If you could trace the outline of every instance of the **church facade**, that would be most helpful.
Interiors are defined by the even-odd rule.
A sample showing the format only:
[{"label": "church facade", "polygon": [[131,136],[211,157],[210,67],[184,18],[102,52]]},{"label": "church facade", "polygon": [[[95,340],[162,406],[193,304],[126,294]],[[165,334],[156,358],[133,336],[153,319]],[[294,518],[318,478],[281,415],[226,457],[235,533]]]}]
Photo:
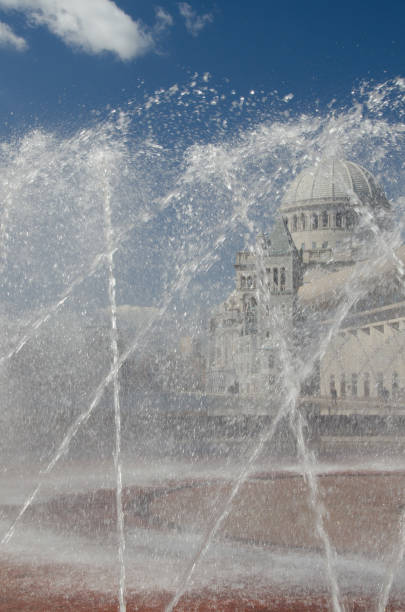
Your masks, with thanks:
[{"label": "church facade", "polygon": [[329,343],[314,365],[315,375],[309,387],[301,392],[341,403],[348,402],[362,404],[384,401],[405,403],[405,308],[403,267],[405,260],[405,247],[400,247],[377,266],[369,247],[377,234],[383,240],[392,221],[391,207],[383,191],[369,171],[354,162],[329,158],[296,177],[287,191],[270,234],[259,234],[254,248],[237,253],[235,264],[235,290],[211,315],[207,364],[207,389],[208,393],[254,395],[273,393],[281,376],[280,338],[285,338],[293,345],[299,346],[304,335],[312,335],[309,344],[316,345],[316,335],[331,326],[341,305],[349,299],[346,291],[358,291],[358,296],[346,310],[337,334],[332,334]]}]

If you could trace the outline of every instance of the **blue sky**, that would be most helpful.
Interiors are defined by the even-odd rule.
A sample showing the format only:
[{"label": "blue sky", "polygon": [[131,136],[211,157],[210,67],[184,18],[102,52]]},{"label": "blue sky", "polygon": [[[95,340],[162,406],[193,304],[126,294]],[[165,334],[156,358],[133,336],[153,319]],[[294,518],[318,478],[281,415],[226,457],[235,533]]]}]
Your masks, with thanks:
[{"label": "blue sky", "polygon": [[210,73],[212,86],[234,88],[240,96],[252,90],[277,91],[282,95],[294,93],[293,108],[310,108],[317,103],[324,107],[333,97],[343,104],[362,79],[381,81],[403,75],[405,55],[405,2],[401,0],[364,0],[334,2],[291,0],[282,1],[192,0],[185,2],[161,0],[63,0],[0,0],[0,68],[1,72],[0,97],[2,131],[26,129],[38,123],[43,126],[84,121],[92,110],[124,106],[142,93],[186,82],[193,73]]}]

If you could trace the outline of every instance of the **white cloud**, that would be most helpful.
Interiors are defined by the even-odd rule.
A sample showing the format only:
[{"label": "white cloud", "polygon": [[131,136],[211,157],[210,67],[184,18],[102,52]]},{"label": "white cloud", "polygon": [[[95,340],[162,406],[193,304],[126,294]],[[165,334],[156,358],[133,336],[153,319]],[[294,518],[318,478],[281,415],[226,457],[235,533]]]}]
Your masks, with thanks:
[{"label": "white cloud", "polygon": [[161,31],[173,25],[173,20],[172,16],[168,13],[161,7],[157,7],[155,11],[156,17],[156,25],[154,30]]},{"label": "white cloud", "polygon": [[181,2],[177,4],[181,15],[185,20],[186,29],[194,36],[197,36],[201,30],[205,27],[205,25],[213,21],[213,16],[209,13],[203,15],[199,15],[194,11],[189,3],[185,2]]},{"label": "white cloud", "polygon": [[25,13],[33,25],[44,25],[54,34],[59,37],[68,45],[79,48],[89,53],[96,54],[107,51],[115,54],[122,60],[130,60],[145,53],[153,47],[154,42],[151,34],[147,32],[139,21],[135,21],[118,7],[112,0],[0,0],[0,8],[17,10]]},{"label": "white cloud", "polygon": [[25,39],[15,34],[12,30],[6,23],[0,22],[0,47],[14,47],[17,51],[22,51],[27,50],[28,46]]}]

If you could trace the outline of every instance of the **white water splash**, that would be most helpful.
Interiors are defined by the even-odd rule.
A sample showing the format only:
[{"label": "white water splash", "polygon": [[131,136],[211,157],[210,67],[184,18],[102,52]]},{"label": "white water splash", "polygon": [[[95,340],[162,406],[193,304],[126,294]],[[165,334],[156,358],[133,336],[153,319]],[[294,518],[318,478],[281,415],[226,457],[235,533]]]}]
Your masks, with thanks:
[{"label": "white water splash", "polygon": [[[165,608],[165,612],[172,612],[186,591],[200,562],[204,558],[221,526],[232,510],[233,501],[251,472],[252,468],[265,445],[270,443],[281,420],[288,416],[299,421],[293,428],[296,434],[303,473],[308,480],[310,487],[310,501],[315,511],[316,517],[316,530],[323,543],[326,556],[327,573],[331,587],[333,605],[335,612],[339,612],[343,610],[340,600],[339,589],[335,572],[336,558],[323,524],[324,512],[320,505],[315,473],[315,467],[310,461],[303,436],[301,415],[297,411],[296,405],[299,393],[300,386],[312,372],[315,365],[323,356],[332,339],[338,332],[344,320],[354,305],[367,291],[367,285],[366,280],[372,276],[376,267],[382,266],[393,253],[396,246],[395,240],[390,242],[378,236],[383,243],[384,248],[381,256],[378,250],[372,265],[365,267],[363,263],[358,263],[344,287],[345,299],[336,312],[333,321],[320,341],[318,350],[314,354],[305,364],[301,364],[301,370],[291,372],[291,361],[284,348],[284,356],[283,365],[288,371],[283,370],[282,376],[288,392],[285,399],[273,420],[271,426],[260,438],[234,482],[231,492],[216,515],[210,522],[204,539],[184,573],[173,597]],[[285,340],[281,335],[277,342],[284,344]],[[292,380],[296,380],[296,385],[291,384]],[[283,329],[280,324],[277,329]]]},{"label": "white water splash", "polygon": [[[162,257],[168,281],[162,293],[160,314],[154,322],[140,333],[127,351],[113,358],[113,367],[97,387],[89,406],[72,424],[53,458],[41,475],[41,482],[27,499],[2,542],[10,541],[17,524],[36,497],[42,482],[69,447],[78,430],[84,425],[98,404],[106,386],[114,383],[114,404],[119,406],[115,394],[118,371],[135,349],[144,347],[155,324],[164,320],[170,306],[179,296],[187,302],[187,291],[195,279],[202,286],[201,272],[210,270],[215,263],[230,255],[226,248],[227,240],[235,233],[247,238],[256,232],[258,224],[269,224],[288,180],[302,168],[317,162],[322,155],[339,154],[353,158],[369,167],[380,177],[385,177],[394,199],[405,187],[399,164],[391,173],[392,156],[397,162],[402,158],[403,142],[399,94],[395,105],[391,105],[392,84],[364,94],[364,104],[354,104],[351,109],[336,111],[326,115],[293,117],[251,122],[249,129],[222,134],[208,144],[197,141],[184,150],[184,165],[168,188],[151,190],[144,199],[158,204],[157,210],[143,212],[136,219],[144,219],[145,232],[136,235],[147,254],[140,264],[154,270],[149,258],[157,251]],[[191,564],[182,588],[185,592],[197,566],[206,553],[225,518],[230,512],[234,498],[266,443],[273,438],[276,427],[284,416],[295,414],[292,425],[297,437],[301,464],[310,486],[310,501],[316,513],[316,529],[323,543],[334,608],[339,611],[340,599],[334,568],[336,561],[323,525],[323,511],[320,506],[316,480],[317,465],[308,454],[302,434],[303,422],[296,413],[296,399],[294,395],[281,409],[268,431],[261,436],[252,454],[248,456],[233,485],[229,507],[210,520],[205,541]],[[347,287],[347,299],[336,315],[336,321],[322,340],[317,356],[321,356],[338,330],[341,322],[362,292],[355,284],[359,278],[365,284],[370,277],[369,272],[358,265]],[[64,305],[80,282],[73,281],[75,286],[39,318],[34,319],[28,334],[1,362],[20,351],[44,323]],[[398,236],[391,243],[376,235],[376,253],[372,258],[374,270],[384,261],[392,260],[397,269],[398,278],[403,283],[403,267],[393,250]],[[403,535],[401,530],[400,544],[386,582],[381,601],[387,601],[394,577],[403,556]],[[116,255],[109,249],[108,255],[101,253],[97,266],[108,258],[110,277],[110,308],[112,313],[111,279],[117,261],[123,263],[122,250]],[[153,150],[162,158],[171,154],[170,149],[154,141],[152,146],[141,151]],[[159,107],[166,96],[158,94],[146,103],[148,110]],[[299,378],[303,380],[314,369],[312,362],[300,365]],[[380,115],[383,109],[397,108],[397,117],[385,119]],[[120,421],[115,419],[116,443],[115,460],[119,447]],[[153,167],[149,167],[150,175],[158,186],[162,178]],[[44,156],[54,172],[57,165],[50,155]],[[122,474],[116,470],[117,491],[122,485]],[[165,240],[172,224],[174,228],[170,239],[171,251]],[[93,266],[86,264],[82,279],[87,278]],[[183,90],[181,100],[191,99],[191,94]],[[48,174],[42,185],[44,189],[54,186],[47,184]],[[72,140],[66,150],[68,159],[72,149]],[[177,90],[167,95],[172,103]],[[88,133],[83,135],[81,143],[90,139]],[[35,183],[37,176],[34,171],[29,178]],[[13,196],[9,207],[12,211],[16,200]],[[189,311],[193,308],[193,298],[188,300]],[[219,281],[209,279],[212,287]],[[29,222],[34,227],[35,214]],[[28,160],[36,162],[31,153]],[[136,115],[142,118],[142,108]],[[57,193],[64,191],[59,184]]]},{"label": "white water splash", "polygon": [[[116,281],[114,273],[114,241],[112,221],[111,198],[108,177],[108,169],[104,167],[105,182],[104,195],[104,212],[105,236],[108,255],[108,288],[110,311],[112,366],[113,374],[113,393],[114,407],[115,439],[114,460],[116,483],[116,501],[119,567],[120,571],[119,588],[119,606],[120,612],[126,612],[125,582],[126,578],[124,554],[125,550],[124,516],[122,498],[122,474],[121,451],[121,417],[119,371],[118,365],[119,361],[117,321],[116,286]],[[103,159],[101,163],[105,164],[107,160]]]}]

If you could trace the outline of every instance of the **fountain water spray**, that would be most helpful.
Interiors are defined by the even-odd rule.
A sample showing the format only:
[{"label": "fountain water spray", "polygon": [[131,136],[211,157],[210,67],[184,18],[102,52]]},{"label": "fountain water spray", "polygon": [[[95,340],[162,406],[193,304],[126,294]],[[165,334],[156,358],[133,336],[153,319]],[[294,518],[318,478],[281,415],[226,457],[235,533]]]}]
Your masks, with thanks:
[{"label": "fountain water spray", "polygon": [[[331,546],[323,521],[325,512],[319,501],[318,489],[310,456],[307,450],[303,434],[303,419],[296,405],[301,385],[311,374],[315,365],[324,354],[331,340],[338,332],[342,323],[352,308],[367,290],[367,279],[371,277],[375,266],[365,269],[361,263],[356,265],[354,271],[344,288],[346,298],[335,314],[334,320],[321,340],[317,351],[297,372],[291,365],[291,358],[286,350],[285,339],[279,335],[276,341],[283,347],[283,363],[288,372],[283,371],[282,381],[286,387],[287,395],[271,424],[270,428],[260,437],[258,442],[235,481],[231,490],[217,515],[212,517],[204,539],[184,573],[173,597],[165,608],[165,612],[171,612],[186,592],[199,563],[204,558],[220,528],[232,510],[232,504],[241,487],[249,476],[254,465],[265,445],[270,443],[281,420],[288,416],[297,439],[299,455],[301,459],[303,472],[309,483],[310,489],[310,502],[316,514],[316,530],[324,546],[327,565],[327,573],[331,587],[333,605],[335,612],[339,612],[343,610],[340,600],[339,589],[334,568],[336,560],[336,555]],[[395,248],[395,241],[388,242],[386,238],[375,232],[376,242],[381,242],[383,255],[376,257],[373,263],[377,268],[393,257],[396,263]],[[398,265],[398,272],[403,283],[403,265]],[[375,229],[373,221],[371,217],[367,222]],[[291,383],[296,379],[296,385]],[[283,329],[280,325],[275,328]]]},{"label": "fountain water spray", "polygon": [[121,452],[121,417],[119,371],[118,366],[119,361],[116,292],[116,281],[114,273],[114,241],[111,214],[111,195],[107,168],[105,164],[109,162],[103,158],[100,162],[104,165],[104,216],[106,244],[108,252],[108,289],[110,309],[110,322],[113,381],[114,414],[115,428],[115,443],[114,460],[116,483],[116,502],[118,543],[119,547],[118,554],[120,571],[119,592],[119,606],[120,612],[126,612],[125,589],[125,562],[124,558],[125,548],[124,517],[122,499],[122,475]]},{"label": "fountain water spray", "polygon": [[402,510],[398,523],[398,545],[394,548],[391,560],[387,565],[387,571],[382,584],[377,608],[378,612],[386,612],[390,594],[394,580],[398,572],[405,553],[405,512]]},{"label": "fountain water spray", "polygon": [[[177,294],[186,290],[196,270],[200,268],[207,270],[215,262],[216,258],[215,250],[221,245],[223,241],[221,236],[217,241],[213,252],[209,252],[200,260],[191,261],[179,271],[176,283],[171,294],[167,296],[157,316],[146,325],[133,342],[119,357],[117,354],[117,362],[113,364],[107,376],[100,382],[86,411],[82,412],[75,420],[67,432],[52,459],[40,474],[40,480],[38,484],[27,498],[11,525],[1,540],[0,544],[6,544],[13,537],[17,525],[36,498],[42,486],[44,478],[51,472],[60,459],[68,450],[71,442],[81,427],[87,422],[94,410],[98,405],[106,389],[118,374],[122,366],[134,352],[141,347],[157,320],[163,318],[172,301]],[[113,256],[114,250],[110,251]]]},{"label": "fountain water spray", "polygon": [[[1,365],[21,351],[43,325],[72,297],[75,289],[107,260],[110,325],[110,348],[112,364],[107,374],[98,384],[86,410],[74,419],[45,469],[41,471],[39,483],[25,501],[3,539],[2,545],[10,540],[18,523],[37,497],[41,487],[80,429],[87,422],[109,385],[113,386],[115,442],[114,458],[120,571],[120,609],[125,610],[125,585],[130,569],[124,563],[124,520],[122,504],[121,418],[119,370],[132,354],[145,346],[157,323],[163,322],[176,298],[187,299],[187,292],[194,279],[220,261],[227,238],[238,232],[244,238],[257,232],[257,216],[262,215],[261,223],[269,223],[286,181],[304,165],[315,164],[322,155],[343,151],[349,156],[365,158],[373,142],[381,143],[381,151],[399,146],[400,126],[378,117],[371,120],[364,116],[361,106],[356,104],[349,112],[336,112],[331,116],[279,118],[275,121],[250,123],[250,128],[228,138],[222,131],[215,143],[195,143],[185,149],[181,168],[167,189],[157,190],[149,200],[159,205],[153,213],[149,210],[144,220],[140,213],[133,225],[141,239],[140,224],[148,233],[155,250],[159,249],[157,237],[165,238],[173,225],[173,251],[165,253],[168,279],[158,316],[142,329],[126,350],[118,352],[116,278],[123,253],[119,236],[112,224],[110,172],[104,159],[102,183],[103,226],[107,252],[91,257],[85,274],[77,275],[59,299],[30,324],[29,330],[13,349],[0,358]],[[325,511],[320,501],[316,460],[307,447],[304,434],[305,422],[297,404],[301,383],[310,375],[341,327],[345,317],[367,290],[367,282],[375,270],[383,270],[383,263],[390,260],[396,269],[398,278],[403,285],[403,264],[394,252],[399,236],[388,242],[375,225],[374,238],[377,246],[367,266],[359,262],[344,289],[345,298],[324,330],[317,349],[310,359],[295,359],[279,338],[283,369],[279,381],[284,390],[284,398],[268,429],[262,432],[232,483],[230,493],[210,519],[202,541],[179,581],[177,591],[166,609],[172,611],[189,586],[198,565],[203,559],[232,509],[237,495],[265,447],[275,436],[277,428],[283,419],[288,419],[297,444],[298,458],[309,489],[309,504],[315,516],[315,532],[322,543],[334,612],[344,610],[336,573],[336,554],[324,525]],[[403,556],[403,531],[380,601],[380,611],[385,607],[395,575]],[[167,95],[158,93],[136,112],[137,120],[146,111],[151,115],[165,103],[173,103],[175,91]],[[372,159],[380,174],[386,170],[383,154]],[[125,221],[125,213],[114,210],[114,225],[120,228],[118,217]],[[168,147],[156,149],[162,157],[171,152]],[[89,134],[82,134],[80,145],[89,140]],[[368,113],[377,101],[370,97]],[[8,208],[13,209],[18,198],[13,197]],[[182,91],[181,101],[193,95]],[[90,185],[88,201],[93,195],[94,185]],[[93,166],[88,172],[95,180]],[[160,183],[160,177],[154,177],[155,184]],[[14,221],[9,214],[6,223]],[[114,193],[114,205],[119,196]],[[173,260],[178,268],[170,267]],[[97,147],[90,147],[92,154]]]}]

